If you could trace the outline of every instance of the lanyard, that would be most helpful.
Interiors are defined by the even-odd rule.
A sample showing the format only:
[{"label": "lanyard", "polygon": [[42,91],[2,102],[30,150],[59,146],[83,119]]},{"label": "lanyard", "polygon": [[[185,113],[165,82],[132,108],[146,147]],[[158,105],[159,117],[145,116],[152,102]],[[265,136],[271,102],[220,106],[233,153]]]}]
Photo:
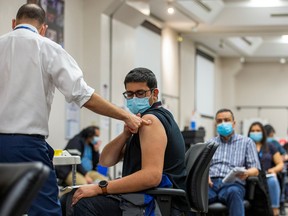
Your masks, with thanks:
[{"label": "lanyard", "polygon": [[37,33],[35,30],[29,27],[25,26],[19,26],[17,27],[13,30],[22,29],[26,29],[31,31],[35,33]]}]

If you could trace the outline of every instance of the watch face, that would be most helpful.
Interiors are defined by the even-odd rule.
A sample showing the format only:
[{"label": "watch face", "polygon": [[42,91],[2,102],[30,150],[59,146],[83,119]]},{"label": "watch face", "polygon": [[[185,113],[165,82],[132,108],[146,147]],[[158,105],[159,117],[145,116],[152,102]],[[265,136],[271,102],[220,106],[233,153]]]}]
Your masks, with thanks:
[{"label": "watch face", "polygon": [[104,188],[102,187],[107,187],[108,183],[108,181],[104,180],[103,180],[99,182],[99,187]]}]

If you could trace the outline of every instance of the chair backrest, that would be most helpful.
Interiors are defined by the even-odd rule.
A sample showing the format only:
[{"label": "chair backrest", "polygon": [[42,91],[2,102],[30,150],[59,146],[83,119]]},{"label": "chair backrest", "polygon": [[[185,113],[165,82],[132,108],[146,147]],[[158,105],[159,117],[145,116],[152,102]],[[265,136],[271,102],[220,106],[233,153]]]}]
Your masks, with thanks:
[{"label": "chair backrest", "polygon": [[215,152],[219,145],[219,144],[212,142],[208,143],[200,143],[192,145],[186,153],[185,158],[187,172],[186,185],[187,190],[186,192],[189,203],[192,210],[196,212],[208,212],[208,179],[210,162]]},{"label": "chair backrest", "polygon": [[27,163],[0,163],[0,171],[1,175],[0,182],[0,215],[11,216],[20,216],[26,213],[27,210],[30,206],[34,197],[36,196],[44,181],[48,178],[50,171],[49,167],[45,165],[40,162],[29,162]]}]

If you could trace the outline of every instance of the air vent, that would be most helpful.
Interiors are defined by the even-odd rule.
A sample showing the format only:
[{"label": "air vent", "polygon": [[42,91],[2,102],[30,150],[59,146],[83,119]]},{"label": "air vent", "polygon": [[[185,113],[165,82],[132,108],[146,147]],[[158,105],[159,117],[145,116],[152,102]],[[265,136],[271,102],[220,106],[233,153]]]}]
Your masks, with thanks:
[{"label": "air vent", "polygon": [[219,14],[225,6],[222,0],[176,0],[178,1],[173,1],[174,3],[173,4],[181,13],[185,13],[186,14],[194,20],[200,23],[205,23],[209,24],[215,21],[215,19]]},{"label": "air vent", "polygon": [[206,4],[201,0],[195,0],[195,4],[196,3],[202,8],[208,12],[210,12],[212,9]]},{"label": "air vent", "polygon": [[241,38],[247,45],[251,46],[252,44],[252,42],[245,37],[241,37]]},{"label": "air vent", "polygon": [[269,16],[274,17],[288,17],[288,13],[280,13],[276,14],[272,14]]}]

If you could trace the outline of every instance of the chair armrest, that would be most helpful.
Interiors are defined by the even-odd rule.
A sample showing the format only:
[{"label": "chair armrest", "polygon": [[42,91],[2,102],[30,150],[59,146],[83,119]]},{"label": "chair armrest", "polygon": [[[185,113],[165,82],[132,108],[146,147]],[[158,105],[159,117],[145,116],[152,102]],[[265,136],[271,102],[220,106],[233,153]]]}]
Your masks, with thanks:
[{"label": "chair armrest", "polygon": [[254,199],[255,187],[257,183],[258,185],[259,179],[257,176],[251,176],[247,178],[247,187],[248,191],[246,192],[248,192],[247,196],[248,200],[252,200]]},{"label": "chair armrest", "polygon": [[167,188],[154,188],[156,189],[152,189],[145,191],[146,194],[153,195],[162,195],[179,196],[184,196],[184,197],[186,196],[186,192],[185,191],[181,189]]}]

